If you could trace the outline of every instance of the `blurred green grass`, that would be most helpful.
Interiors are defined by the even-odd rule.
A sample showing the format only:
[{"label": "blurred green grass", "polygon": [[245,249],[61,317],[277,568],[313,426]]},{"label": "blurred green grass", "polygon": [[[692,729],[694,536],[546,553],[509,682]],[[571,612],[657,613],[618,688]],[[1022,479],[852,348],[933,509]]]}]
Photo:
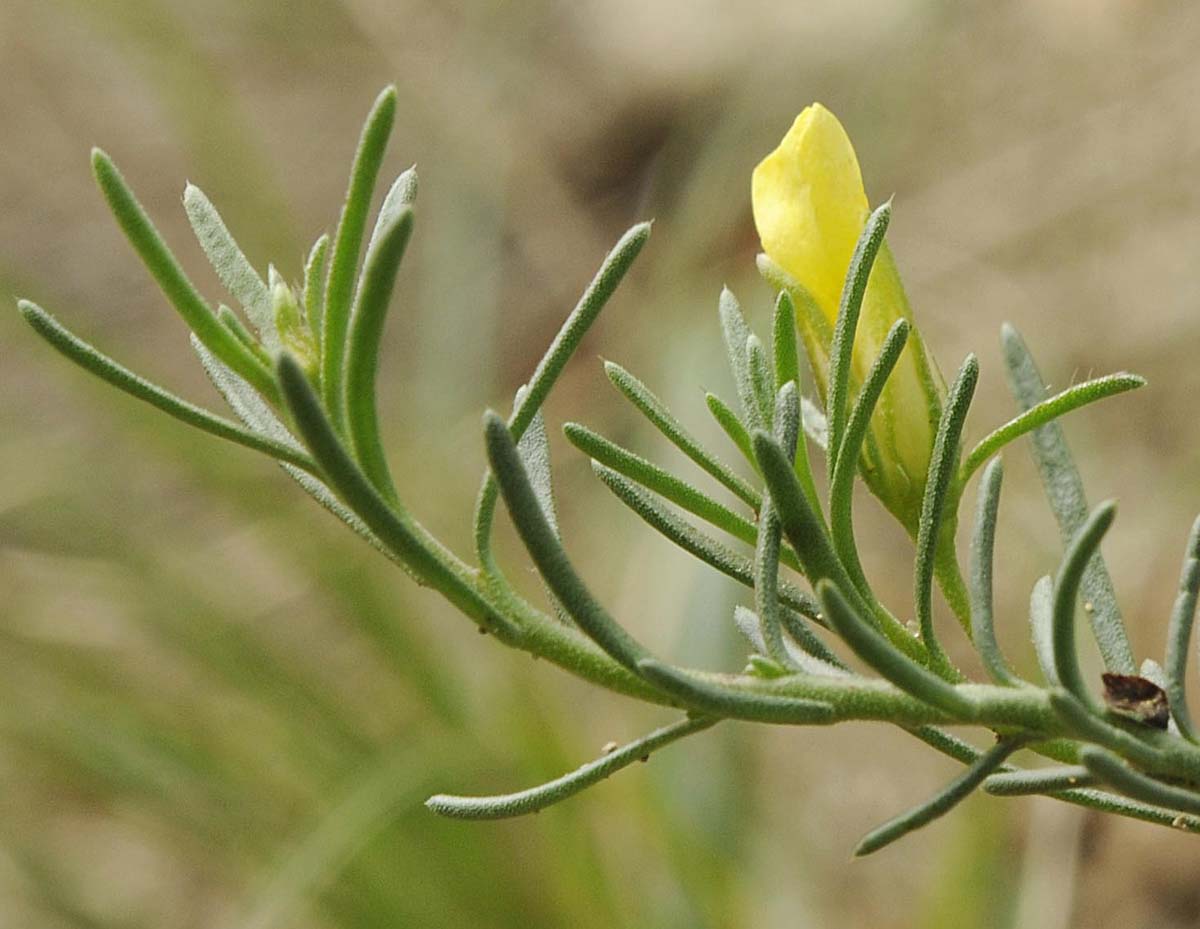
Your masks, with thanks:
[{"label": "blurred green grass", "polygon": [[[298,277],[304,246],[335,221],[357,125],[379,85],[395,80],[402,100],[388,171],[418,163],[422,180],[418,227],[387,333],[383,397],[402,489],[434,529],[464,549],[479,469],[478,412],[506,404],[608,246],[632,220],[655,216],[655,234],[636,271],[552,397],[549,422],[577,417],[667,462],[675,459],[606,389],[598,354],[638,373],[703,437],[715,440],[699,387],[728,392],[714,316],[719,285],[729,282],[762,325],[771,296],[754,274],[747,176],[804,104],[819,98],[840,114],[856,141],[873,200],[897,192],[892,240],[926,336],[949,369],[971,348],[985,365],[974,434],[1009,412],[994,345],[1001,320],[1016,321],[1037,349],[1052,382],[1127,366],[1151,377],[1152,388],[1069,424],[1096,499],[1121,491],[1124,508],[1108,552],[1142,654],[1157,654],[1181,545],[1196,504],[1194,255],[1200,246],[1198,10],[1157,3],[849,4],[522,3],[392,4],[368,0],[244,4],[226,0],[11,0],[0,7],[0,283],[40,302],[129,365],[217,406],[173,319],[91,190],[85,155],[93,143],[112,153],[207,294],[217,294],[178,205],[185,177],[212,196],[254,261]],[[343,531],[266,462],[187,432],[70,369],[22,328],[15,312],[0,315],[0,888],[0,923],[34,927],[759,926],[1186,926],[1200,913],[1192,875],[1200,850],[1188,837],[987,798],[873,861],[846,862],[856,835],[944,781],[952,768],[890,730],[770,731],[725,725],[536,818],[496,825],[443,823],[419,806],[432,790],[503,791],[553,776],[660,721],[658,715],[501,650]],[[739,594],[633,524],[552,429],[565,533],[606,601],[655,647],[701,666],[734,668],[745,658],[727,617]],[[1028,661],[1022,621],[1028,589],[1059,549],[1027,461],[1010,456],[999,564],[1006,649]],[[910,551],[901,534],[862,505],[875,544],[863,554],[897,604],[908,598]]]}]

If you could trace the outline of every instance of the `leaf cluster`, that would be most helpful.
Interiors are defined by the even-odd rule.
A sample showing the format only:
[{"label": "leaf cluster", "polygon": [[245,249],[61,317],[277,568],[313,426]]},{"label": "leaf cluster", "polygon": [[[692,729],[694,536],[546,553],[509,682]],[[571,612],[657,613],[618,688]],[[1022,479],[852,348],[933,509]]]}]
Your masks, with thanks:
[{"label": "leaf cluster", "polygon": [[[542,406],[565,367],[648,241],[650,224],[636,224],[612,248],[505,415],[488,411],[482,426],[488,464],[475,505],[473,557],[460,556],[429,532],[403,501],[385,454],[375,400],[379,350],[394,285],[414,227],[418,177],[410,168],[394,180],[367,235],[373,196],[397,106],[390,87],[377,100],[362,131],[336,233],[315,241],[296,289],[269,267],[265,277],[249,263],[208,198],[189,185],[184,205],[197,239],[239,310],[209,304],[192,284],[113,163],[102,151],[92,153],[96,181],[125,235],[191,333],[194,350],[237,419],[214,414],[137,375],[75,335],[35,303],[20,300],[19,309],[38,335],[85,370],[193,427],[270,456],[314,498],[418,582],[439,591],[460,613],[504,644],[544,658],[595,685],[682,713],[680,718],[545,785],[494,797],[433,796],[428,808],[452,818],[489,819],[535,812],[570,796],[659,749],[727,720],[821,726],[866,719],[891,722],[966,767],[931,798],[867,834],[857,852],[870,853],[945,813],[979,786],[999,796],[1040,793],[1066,802],[1188,830],[1200,830],[1200,745],[1186,706],[1184,678],[1200,579],[1200,520],[1189,541],[1162,664],[1136,665],[1099,547],[1115,515],[1111,502],[1090,509],[1057,418],[1084,405],[1141,386],[1138,376],[1115,373],[1049,395],[1030,352],[1014,329],[1004,328],[1002,354],[1019,412],[967,450],[963,439],[980,363],[970,354],[953,380],[937,426],[916,539],[912,604],[896,612],[880,600],[859,557],[851,508],[875,406],[912,333],[908,321],[896,321],[861,384],[852,382],[850,367],[863,293],[891,216],[890,202],[870,214],[851,262],[828,355],[808,362],[828,366],[824,409],[804,398],[795,304],[787,288],[778,293],[767,342],[755,334],[731,291],[721,293],[717,311],[737,394],[734,404],[708,393],[705,403],[742,461],[737,469],[697,439],[648,387],[619,365],[606,363],[607,378],[638,412],[736,502],[725,504],[705,489],[578,423],[566,423],[563,431],[622,505],[689,554],[748,589],[748,600],[731,617],[752,651],[743,671],[717,674],[680,666],[648,650],[594,595],[559,534]],[[1029,622],[1041,673],[1035,682],[1018,676],[1000,650],[994,628],[992,569],[1003,472],[998,452],[1027,434],[1066,548],[1058,572],[1033,585]],[[943,648],[933,617],[942,535],[953,532],[965,488],[981,469],[968,569],[969,603],[953,603],[989,679],[971,682]],[[1076,624],[1081,599],[1108,672],[1161,689],[1169,711],[1168,729],[1093,694],[1076,654]],[[551,597],[551,609],[541,609],[519,593],[500,567],[491,538],[501,500]],[[946,730],[955,725],[992,732],[994,744],[981,751]],[[823,454],[829,486],[820,493],[809,456]]]}]

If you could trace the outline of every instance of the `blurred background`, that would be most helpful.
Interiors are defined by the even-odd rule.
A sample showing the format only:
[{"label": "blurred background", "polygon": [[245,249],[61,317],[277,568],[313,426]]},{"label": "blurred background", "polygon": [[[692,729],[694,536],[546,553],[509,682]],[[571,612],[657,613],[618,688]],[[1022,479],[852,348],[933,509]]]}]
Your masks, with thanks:
[{"label": "blurred background", "polygon": [[[611,243],[636,219],[656,217],[651,245],[554,393],[548,412],[565,536],[605,602],[655,649],[693,665],[737,670],[747,654],[728,619],[746,593],[693,564],[609,498],[557,427],[578,418],[665,464],[685,467],[606,384],[601,357],[637,372],[695,432],[719,444],[701,389],[733,395],[719,346],[715,299],[728,282],[762,330],[772,295],[755,274],[748,174],[811,100],[837,112],[856,143],[872,202],[896,195],[890,238],[925,336],[949,372],[973,349],[984,367],[969,432],[976,439],[1011,414],[996,338],[1005,319],[1023,329],[1053,387],[1125,367],[1150,377],[1151,387],[1076,415],[1066,424],[1094,500],[1119,495],[1123,509],[1106,549],[1139,655],[1159,658],[1183,543],[1199,501],[1197,258],[1200,248],[1200,5],[1109,0],[1041,0],[1006,4],[863,0],[835,3],[536,0],[524,3],[369,0],[5,0],[0,5],[0,287],[36,300],[124,363],[218,410],[221,404],[192,358],[184,331],[122,238],[90,181],[88,149],[98,143],[112,155],[208,297],[220,292],[189,232],[179,199],[188,178],[213,198],[253,262],[297,279],[308,243],[335,225],[359,125],[378,89],[395,81],[401,104],[385,175],[420,166],[419,222],[387,331],[381,403],[401,492],[431,527],[463,551],[483,459],[478,424],[484,406],[505,407]],[[785,927],[1176,927],[1200,921],[1200,840],[1039,800],[972,799],[957,814],[863,862],[848,857],[858,836],[948,781],[956,766],[896,731],[866,723],[822,731],[724,725],[537,817],[498,824],[445,823],[420,806],[430,792],[505,792],[550,778],[664,721],[664,713],[594,689],[497,645],[346,532],[265,459],[194,433],[81,374],[39,342],[11,310],[0,324],[0,924],[31,927]],[[1009,451],[997,570],[1003,645],[1020,665],[1033,665],[1024,625],[1029,590],[1061,551],[1026,449]],[[868,568],[897,610],[911,597],[911,545],[865,498],[858,510]],[[505,524],[507,564],[524,564]]]}]

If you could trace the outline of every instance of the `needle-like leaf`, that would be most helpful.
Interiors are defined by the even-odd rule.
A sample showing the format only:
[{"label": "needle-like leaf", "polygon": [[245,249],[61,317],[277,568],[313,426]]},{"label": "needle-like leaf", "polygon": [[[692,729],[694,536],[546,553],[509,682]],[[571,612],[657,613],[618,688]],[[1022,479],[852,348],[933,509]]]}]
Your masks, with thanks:
[{"label": "needle-like leaf", "polygon": [[1168,627],[1164,668],[1170,711],[1182,736],[1194,742],[1197,738],[1187,705],[1185,684],[1190,642],[1200,590],[1200,517],[1194,523],[1189,536],[1180,576],[1177,597],[1173,607]]},{"label": "needle-like leaf", "polygon": [[1102,781],[1134,799],[1169,809],[1182,811],[1200,815],[1200,794],[1155,780],[1129,767],[1117,756],[1106,750],[1092,746],[1085,746],[1080,751],[1080,759],[1089,771]]},{"label": "needle-like leaf", "polygon": [[577,573],[545,515],[527,475],[508,425],[499,415],[490,411],[484,417],[485,441],[490,465],[517,531],[546,584],[578,626],[615,660],[628,669],[638,673],[638,661],[651,657],[646,649],[622,628],[606,609],[597,602]]},{"label": "needle-like leaf", "polygon": [[859,592],[866,596],[869,588],[860,560],[855,539],[852,514],[854,479],[858,471],[860,453],[879,397],[906,343],[910,324],[901,318],[892,327],[859,393],[845,431],[829,490],[830,529],[833,546]]},{"label": "needle-like leaf", "polygon": [[706,403],[713,417],[735,446],[752,465],[757,469],[757,462],[755,461],[749,433],[734,411],[723,401],[717,396],[711,393],[706,393]]},{"label": "needle-like leaf", "polygon": [[818,725],[833,723],[833,707],[825,702],[800,698],[755,693],[717,684],[684,670],[670,666],[651,658],[640,660],[638,667],[641,675],[664,691],[678,698],[694,711],[746,720],[791,725]]},{"label": "needle-like leaf", "polygon": [[1002,739],[928,801],[878,827],[862,839],[855,850],[855,856],[864,856],[875,852],[948,812],[971,793],[1023,743],[1018,739]]},{"label": "needle-like leaf", "polygon": [[[1061,425],[1054,420],[1035,428],[1031,436],[1033,452],[1051,507],[1055,514],[1064,542],[1074,536],[1089,514],[1081,478],[1066,442]],[[1086,568],[1081,584],[1084,598],[1093,606],[1088,615],[1107,670],[1115,673],[1135,674],[1136,667],[1110,577],[1101,557],[1097,554]],[[1006,324],[1002,330],[1002,341],[1010,387],[1022,411],[1033,409],[1047,398],[1045,384],[1025,343],[1013,327]]]},{"label": "needle-like leaf", "polygon": [[[538,364],[527,386],[527,390],[509,418],[509,427],[514,441],[518,441],[542,405],[557,379],[644,246],[651,232],[651,223],[634,224],[622,237],[609,253],[577,304],[565,321]],[[491,474],[485,476],[476,503],[474,522],[474,534],[477,553],[485,566],[491,566],[491,529],[495,511],[497,487]]]},{"label": "needle-like leaf", "polygon": [[259,333],[264,347],[271,356],[280,349],[281,345],[276,331],[271,299],[266,283],[246,258],[216,209],[205,194],[197,187],[189,183],[186,187],[183,200],[186,213],[198,241],[221,281],[229,292],[240,304]]},{"label": "needle-like leaf", "polygon": [[1085,705],[1095,707],[1096,701],[1083,679],[1076,646],[1075,624],[1076,602],[1080,583],[1085,567],[1096,551],[1115,517],[1115,502],[1109,501],[1098,506],[1078,530],[1067,547],[1054,584],[1053,611],[1053,638],[1054,664],[1058,683]]},{"label": "needle-like leaf", "polygon": [[316,346],[320,349],[325,301],[325,266],[330,240],[328,234],[322,234],[314,243],[306,259],[304,274],[304,298],[305,314]]},{"label": "needle-like leaf", "polygon": [[346,341],[363,237],[376,181],[394,122],[397,96],[395,87],[389,86],[380,93],[366,119],[353,162],[345,201],[335,236],[326,288],[322,328],[321,389],[323,399],[336,430],[340,432],[344,423],[344,373]]},{"label": "needle-like leaf", "polygon": [[953,677],[957,674],[938,641],[933,623],[933,584],[938,548],[944,546],[953,553],[953,537],[944,531],[946,504],[954,493],[961,434],[978,378],[978,363],[973,353],[966,358],[949,392],[938,427],[931,456],[918,527],[914,580],[916,613],[923,641],[940,673]]},{"label": "needle-like leaf", "polygon": [[469,797],[440,794],[429,798],[425,804],[431,811],[446,817],[471,820],[484,820],[508,818],[537,812],[564,800],[637,761],[646,761],[651,753],[673,742],[713,726],[718,720],[707,717],[689,717],[657,730],[642,738],[629,743],[559,778],[539,786],[511,794],[485,797]]},{"label": "needle-like leaf", "polygon": [[661,401],[640,381],[622,367],[612,362],[605,362],[605,369],[610,381],[663,435],[694,462],[757,512],[761,504],[761,495],[743,479],[703,447],[675,418]]},{"label": "needle-like leaf", "polygon": [[383,499],[349,454],[323,410],[321,402],[298,363],[285,352],[280,357],[277,368],[284,399],[307,446],[334,490],[382,542],[410,567],[418,579],[436,588],[466,615],[486,625],[502,628],[507,634],[519,639],[519,633],[512,621],[496,613],[479,593],[467,568],[407,513]]},{"label": "needle-like leaf", "polygon": [[36,332],[58,351],[76,364],[130,395],[159,409],[178,420],[208,433],[262,453],[315,474],[318,468],[312,458],[296,445],[279,441],[271,436],[248,430],[176,396],[165,389],[139,376],[73,334],[42,308],[29,301],[19,300],[18,306],[23,316]]},{"label": "needle-like leaf", "polygon": [[[692,485],[579,424],[567,422],[564,426],[564,434],[573,445],[592,459],[622,474],[744,542],[753,546],[757,543],[758,530],[754,524],[704,493]],[[782,561],[790,567],[799,570],[799,563],[794,552],[785,549],[781,554]]]},{"label": "needle-like leaf", "polygon": [[829,352],[829,382],[826,414],[829,422],[828,473],[834,474],[849,413],[852,355],[859,315],[873,265],[884,239],[891,215],[890,201],[875,209],[868,218],[856,245],[847,273]]},{"label": "needle-like leaf", "polygon": [[[781,519],[768,494],[764,499],[759,521],[755,558],[755,607],[760,619],[763,638],[767,648],[767,655],[777,661],[786,663],[787,659],[780,616],[779,587],[779,568],[782,534]],[[796,382],[787,382],[779,391],[772,414],[777,440],[785,451],[793,457],[800,430],[800,409]]]},{"label": "needle-like leaf", "polygon": [[976,714],[977,708],[974,700],[900,651],[861,616],[837,587],[829,581],[821,581],[817,586],[817,595],[830,625],[861,659],[898,687],[925,702],[944,711],[953,718],[970,721]]},{"label": "needle-like leaf", "polygon": [[1072,411],[1096,401],[1144,386],[1146,381],[1141,377],[1123,372],[1090,380],[1073,386],[1038,403],[994,431],[979,442],[965,459],[960,471],[959,484],[964,485],[981,465],[1010,442]]},{"label": "needle-like leaf", "polygon": [[272,401],[278,400],[278,390],[270,370],[219,321],[180,266],[120,173],[107,154],[95,148],[92,153],[92,166],[97,183],[118,223],[165,295],[188,326],[209,349]]},{"label": "needle-like leaf", "polygon": [[763,408],[759,401],[750,367],[747,345],[752,334],[736,298],[728,288],[724,288],[720,296],[718,308],[728,358],[744,419],[750,428],[769,428],[770,424],[763,421]]},{"label": "needle-like leaf", "polygon": [[[754,583],[752,560],[726,547],[681,518],[636,484],[612,469],[593,460],[593,471],[620,500],[653,528],[690,554],[724,574],[752,589]],[[779,594],[784,605],[817,622],[823,623],[819,616],[819,607],[813,598],[785,580],[780,581]]]},{"label": "needle-like leaf", "polygon": [[379,350],[384,324],[399,267],[412,232],[413,211],[406,207],[395,213],[389,221],[377,230],[367,255],[348,333],[345,375],[345,420],[352,449],[367,476],[385,498],[395,502],[396,493],[380,437],[376,401],[376,380]]},{"label": "needle-like leaf", "polygon": [[1071,765],[1050,767],[1026,771],[1016,771],[993,774],[984,781],[983,788],[987,793],[998,796],[1019,796],[1054,793],[1059,791],[1092,786],[1098,781],[1086,767]]},{"label": "needle-like leaf", "polygon": [[998,645],[994,627],[993,570],[995,536],[1003,472],[1001,460],[997,457],[988,465],[981,482],[971,549],[970,585],[971,597],[972,640],[989,675],[998,683],[1009,686],[1017,686],[1020,682],[1009,667]]}]

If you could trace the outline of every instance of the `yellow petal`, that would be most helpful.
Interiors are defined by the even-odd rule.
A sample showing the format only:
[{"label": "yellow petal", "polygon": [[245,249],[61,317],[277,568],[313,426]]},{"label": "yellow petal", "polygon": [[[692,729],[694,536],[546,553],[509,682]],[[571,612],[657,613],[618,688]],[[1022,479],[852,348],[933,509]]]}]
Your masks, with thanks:
[{"label": "yellow petal", "polygon": [[785,271],[802,283],[811,293],[830,321],[836,316],[845,275],[869,210],[857,158],[848,136],[837,118],[819,103],[812,104],[799,115],[779,146],[758,165],[752,176],[752,201],[754,218],[765,253]]}]

